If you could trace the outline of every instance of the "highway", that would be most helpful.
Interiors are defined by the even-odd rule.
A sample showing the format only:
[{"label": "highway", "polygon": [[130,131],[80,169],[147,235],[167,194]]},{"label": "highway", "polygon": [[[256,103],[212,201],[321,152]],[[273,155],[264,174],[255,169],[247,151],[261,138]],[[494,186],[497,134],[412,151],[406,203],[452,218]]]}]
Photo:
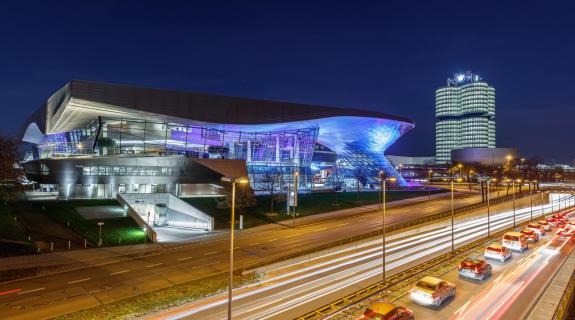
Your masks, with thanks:
[{"label": "highway", "polygon": [[[354,248],[349,248],[327,254],[307,261],[286,266],[270,271],[267,278],[257,285],[237,290],[234,297],[234,319],[291,319],[376,282],[381,279],[381,240],[374,240]],[[395,274],[423,261],[449,251],[451,246],[450,225],[446,221],[439,223],[435,223],[426,227],[397,233],[387,239],[386,269],[389,275]],[[224,319],[226,315],[226,295],[221,295],[199,301],[151,316],[150,319]],[[456,220],[455,228],[456,236],[455,241],[456,245],[467,243],[487,235],[487,219],[483,210]],[[509,203],[492,208],[494,213],[491,217],[491,230],[495,231],[510,227],[513,223],[513,216]],[[530,220],[530,208],[522,204],[516,214],[516,222]],[[551,205],[538,205],[534,206],[535,218],[541,209],[546,213],[551,211]],[[456,312],[446,307],[444,312]],[[447,319],[442,313],[437,319]],[[575,203],[572,199],[570,205]]]},{"label": "highway", "polygon": [[[199,238],[185,244],[169,245],[164,246],[160,254],[146,255],[140,253],[133,255],[127,254],[116,262],[103,264],[92,263],[88,262],[85,269],[14,281],[0,284],[0,318],[21,319],[44,319],[114,301],[227,271],[228,261],[228,233],[220,232]],[[275,224],[237,232],[235,263],[237,267],[313,247],[339,239],[369,232],[381,228],[381,214],[377,210],[364,213],[349,215],[327,215],[302,218],[295,226]],[[449,195],[443,194],[430,201],[421,200],[410,205],[393,208],[393,203],[389,206],[387,223],[406,221],[446,210],[450,206]],[[462,194],[457,196],[457,207],[477,202],[479,195]],[[96,258],[99,249],[92,249]]]}]

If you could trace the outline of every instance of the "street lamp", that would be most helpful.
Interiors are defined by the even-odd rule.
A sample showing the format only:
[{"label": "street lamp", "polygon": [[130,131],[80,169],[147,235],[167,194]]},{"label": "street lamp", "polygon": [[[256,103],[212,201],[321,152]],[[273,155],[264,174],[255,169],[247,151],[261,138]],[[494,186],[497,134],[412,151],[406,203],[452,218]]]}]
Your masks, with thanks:
[{"label": "street lamp", "polygon": [[103,243],[102,238],[102,227],[104,224],[104,222],[103,221],[99,221],[97,224],[99,227],[99,236],[98,247],[101,247]]},{"label": "street lamp", "polygon": [[432,184],[432,175],[433,171],[434,170],[430,169],[428,171],[428,178],[429,184]]},{"label": "street lamp", "polygon": [[511,165],[510,164],[510,162],[512,159],[513,158],[512,155],[508,154],[510,155],[508,155],[504,158],[507,160],[507,166]]},{"label": "street lamp", "polygon": [[146,225],[144,232],[145,230],[145,239],[144,244],[147,244],[148,235],[149,223],[150,213],[148,210],[147,214],[147,218]]},{"label": "street lamp", "polygon": [[[513,227],[517,226],[516,225],[516,204],[515,199],[516,201],[515,190],[515,182],[519,183],[523,183],[521,179],[513,179],[515,180],[511,180],[512,184],[512,188],[513,194],[512,192],[513,198]],[[509,182],[509,179],[506,181]]]},{"label": "street lamp", "polygon": [[492,178],[487,180],[487,212],[488,230],[488,236],[490,236],[490,183],[491,181],[496,182],[497,180],[496,178]]},{"label": "street lamp", "polygon": [[453,177],[448,180],[450,180],[451,188],[451,251],[453,255],[455,247],[454,242],[454,181],[460,182],[464,179],[460,178],[455,178]]},{"label": "street lamp", "polygon": [[385,254],[386,256],[385,243],[385,228],[386,206],[386,182],[388,181],[393,182],[397,181],[395,177],[385,178],[383,171],[380,171],[379,174],[381,180],[382,202],[382,259],[382,271],[383,283],[385,286],[386,280],[386,259]]},{"label": "street lamp", "polygon": [[459,167],[459,176],[461,179],[462,175],[462,170],[463,166],[462,164],[458,164],[457,167],[458,169]]},{"label": "street lamp", "polygon": [[220,181],[229,182],[232,184],[231,218],[230,245],[229,272],[229,279],[228,302],[228,320],[232,320],[232,302],[233,280],[233,268],[234,246],[234,238],[235,216],[235,197],[236,183],[245,184],[249,182],[246,178],[222,177]]},{"label": "street lamp", "polygon": [[294,201],[293,210],[292,225],[295,225],[296,209],[297,205],[298,189],[298,184],[299,172],[297,171],[295,172],[294,173]]}]

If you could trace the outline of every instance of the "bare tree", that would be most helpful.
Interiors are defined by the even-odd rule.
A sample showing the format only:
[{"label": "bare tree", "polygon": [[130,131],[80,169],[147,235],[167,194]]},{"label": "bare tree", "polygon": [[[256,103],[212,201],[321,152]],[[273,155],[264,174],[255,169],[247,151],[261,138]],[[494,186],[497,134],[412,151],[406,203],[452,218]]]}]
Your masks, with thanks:
[{"label": "bare tree", "polygon": [[336,160],[331,170],[330,175],[328,178],[331,180],[334,187],[335,199],[335,205],[337,206],[339,205],[338,198],[338,189],[341,188],[341,178],[342,174],[341,169],[339,165]]},{"label": "bare tree", "polygon": [[18,179],[21,177],[21,172],[17,166],[20,155],[20,146],[16,139],[12,137],[0,135],[0,196],[6,206],[9,199],[14,192],[18,189],[19,185]]},{"label": "bare tree", "polygon": [[[236,210],[241,214],[248,208],[253,206],[256,204],[256,200],[253,189],[248,185],[236,184],[235,205]],[[216,198],[218,208],[231,208],[232,204],[232,183],[223,183],[223,194],[226,196],[222,198]]]},{"label": "bare tree", "polygon": [[285,194],[281,193],[281,188],[283,184],[283,173],[279,167],[274,167],[265,173],[263,177],[264,186],[269,193],[270,197],[270,213],[274,213],[274,202],[279,202],[285,200]]},{"label": "bare tree", "polygon": [[357,199],[358,203],[359,201],[360,189],[360,185],[363,184],[365,184],[366,180],[366,178],[364,170],[360,167],[356,167],[353,171],[354,178],[356,179]]}]

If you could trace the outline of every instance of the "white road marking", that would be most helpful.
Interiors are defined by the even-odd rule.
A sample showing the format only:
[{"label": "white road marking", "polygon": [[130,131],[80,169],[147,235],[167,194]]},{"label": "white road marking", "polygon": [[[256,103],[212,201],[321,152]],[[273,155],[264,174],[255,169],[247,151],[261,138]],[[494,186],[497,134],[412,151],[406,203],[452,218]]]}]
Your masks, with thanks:
[{"label": "white road marking", "polygon": [[25,291],[22,291],[17,293],[18,295],[34,292],[43,290],[46,288],[38,288],[34,289]]},{"label": "white road marking", "polygon": [[350,223],[345,223],[337,225],[337,227],[348,225]]},{"label": "white road marking", "polygon": [[301,233],[297,233],[299,234],[289,235],[291,236],[286,236],[286,238],[296,237],[297,236],[301,235]]},{"label": "white road marking", "polygon": [[177,259],[178,261],[182,261],[194,258],[191,256],[188,257],[186,257]]},{"label": "white road marking", "polygon": [[218,252],[211,252],[203,254],[206,256],[209,255],[215,254]]},{"label": "white road marking", "polygon": [[314,230],[314,232],[323,231],[323,230],[327,230],[327,228],[322,228]]},{"label": "white road marking", "polygon": [[72,284],[86,281],[90,280],[92,278],[83,278],[85,279],[81,279],[68,282],[68,284]]},{"label": "white road marking", "polygon": [[267,242],[272,242],[278,240],[275,238],[273,239],[267,240]]},{"label": "white road marking", "polygon": [[261,243],[258,242],[250,244],[250,246],[254,246],[259,244]]},{"label": "white road marking", "polygon": [[146,268],[154,267],[155,266],[161,265],[164,263],[158,263],[154,264],[151,264],[146,266]]},{"label": "white road marking", "polygon": [[109,274],[111,275],[115,275],[125,273],[131,271],[128,269],[120,271],[117,272],[111,273]]}]

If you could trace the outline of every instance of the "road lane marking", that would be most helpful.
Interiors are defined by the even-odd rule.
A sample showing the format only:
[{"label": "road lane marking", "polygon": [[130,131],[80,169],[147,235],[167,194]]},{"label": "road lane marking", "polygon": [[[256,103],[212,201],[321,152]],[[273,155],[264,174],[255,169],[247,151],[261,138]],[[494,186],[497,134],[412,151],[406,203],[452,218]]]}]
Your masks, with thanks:
[{"label": "road lane marking", "polygon": [[259,244],[261,243],[258,242],[250,244],[250,246],[254,246]]},{"label": "road lane marking", "polygon": [[236,247],[233,249],[240,249],[240,247]]},{"label": "road lane marking", "polygon": [[327,230],[327,228],[325,227],[323,228],[322,228],[314,230],[314,232],[319,232],[320,231]]},{"label": "road lane marking", "polygon": [[286,238],[296,237],[297,236],[301,235],[301,233],[297,233],[299,234],[289,235],[291,236],[286,236]]},{"label": "road lane marking", "polygon": [[211,252],[203,254],[206,256],[209,255],[215,254],[218,252]]},{"label": "road lane marking", "polygon": [[267,240],[267,242],[272,242],[278,240],[275,238],[273,239]]},{"label": "road lane marking", "polygon": [[110,275],[115,275],[125,273],[130,271],[131,270],[127,269],[125,270],[124,270],[116,272],[110,273]]},{"label": "road lane marking", "polygon": [[17,293],[18,295],[23,294],[39,291],[46,289],[44,288],[38,288],[34,289],[25,291],[22,291]]},{"label": "road lane marking", "polygon": [[91,280],[91,278],[85,278],[83,279],[76,280],[72,281],[69,281],[68,284],[73,284],[86,281]]},{"label": "road lane marking", "polygon": [[162,263],[157,263],[155,264],[151,264],[144,267],[148,268],[156,266],[164,264]]},{"label": "road lane marking", "polygon": [[182,261],[194,258],[191,256],[188,257],[186,257],[177,259],[178,261]]},{"label": "road lane marking", "polygon": [[337,227],[348,225],[350,223],[345,223],[337,225]]}]

